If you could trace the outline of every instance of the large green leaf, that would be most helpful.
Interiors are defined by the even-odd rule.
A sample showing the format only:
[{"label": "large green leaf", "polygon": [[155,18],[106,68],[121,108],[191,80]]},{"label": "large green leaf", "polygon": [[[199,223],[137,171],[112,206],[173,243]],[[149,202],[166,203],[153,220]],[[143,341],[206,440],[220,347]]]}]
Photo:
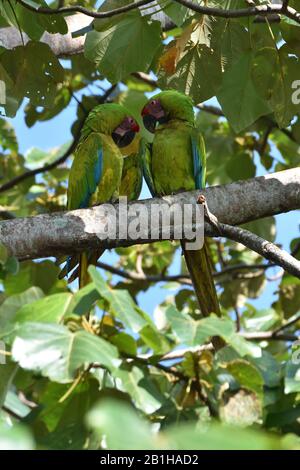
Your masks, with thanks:
[{"label": "large green leaf", "polygon": [[4,338],[11,333],[12,333],[15,327],[15,323],[14,319],[17,312],[22,306],[24,307],[29,304],[39,299],[41,299],[44,295],[40,288],[32,287],[27,290],[19,294],[13,295],[4,300],[4,301],[0,307],[0,338]]},{"label": "large green leaf", "polygon": [[144,411],[145,413],[150,414],[157,410],[162,406],[163,396],[161,396],[148,375],[145,370],[135,366],[130,367],[132,368],[119,368],[114,374],[114,376],[119,378],[122,384],[122,388],[130,395],[136,407]]},{"label": "large green leaf", "polygon": [[17,371],[18,367],[18,365],[14,363],[9,363],[5,364],[1,364],[0,387],[0,408],[1,408],[5,400],[7,393],[15,375]]},{"label": "large green leaf", "polygon": [[130,295],[127,291],[123,290],[112,289],[104,280],[100,274],[94,267],[90,267],[89,272],[94,282],[95,286],[99,292],[102,297],[109,303],[112,313],[123,322],[125,326],[129,328],[136,333],[140,331],[147,323],[142,316],[138,314],[133,301]]},{"label": "large green leaf", "polygon": [[57,323],[61,322],[64,317],[70,310],[70,305],[73,298],[72,294],[68,293],[62,293],[60,294],[54,294],[50,296],[45,297],[34,302],[23,306],[17,313],[15,317],[14,321],[18,323],[30,322]]},{"label": "large green leaf", "polygon": [[[285,387],[284,389],[286,394],[300,392],[300,368],[299,355],[300,357],[299,351],[298,353],[294,353],[295,357],[295,358],[294,362],[290,361],[288,362],[286,366],[285,379]],[[297,356],[297,361],[296,359]]]},{"label": "large green leaf", "polygon": [[34,449],[34,441],[30,432],[26,427],[15,423],[12,427],[0,421],[0,451],[7,450],[30,450]]},{"label": "large green leaf", "polygon": [[165,313],[177,338],[181,343],[193,346],[197,346],[202,344],[210,338],[214,336],[220,336],[242,356],[248,354],[252,356],[259,357],[261,356],[261,348],[247,341],[235,332],[235,324],[230,319],[220,318],[214,315],[197,321],[185,314],[180,312],[175,307],[170,306]]},{"label": "large green leaf", "polygon": [[54,381],[65,383],[73,380],[77,370],[85,365],[95,362],[113,371],[119,364],[118,355],[116,348],[105,340],[85,331],[79,331],[72,333],[65,327],[60,325],[36,323],[26,323],[19,328],[12,347],[12,355],[15,361],[19,363],[22,368],[36,371],[49,378]]},{"label": "large green leaf", "polygon": [[270,113],[270,108],[268,104],[258,93],[253,82],[251,75],[251,71],[254,58],[253,52],[247,52],[225,72],[222,85],[217,97],[222,107],[223,111],[229,122],[237,133],[246,128],[262,116]]},{"label": "large green leaf", "polygon": [[[0,11],[3,17],[11,24],[17,28],[21,28],[32,40],[39,40],[45,30],[51,33],[57,33],[66,34],[68,31],[67,25],[63,16],[63,15],[39,14],[38,11],[34,12],[27,9],[23,5],[12,3],[8,1],[2,1],[0,4]],[[24,1],[37,10],[41,6],[46,7],[49,5],[43,0],[37,0],[35,1],[29,0]]]},{"label": "large green leaf", "polygon": [[166,431],[155,434],[151,431],[149,424],[139,418],[135,411],[121,401],[103,400],[90,411],[87,416],[87,423],[89,427],[105,438],[108,449],[124,450],[129,449],[146,449],[201,450],[268,450],[285,448],[285,443],[276,436],[258,431],[217,424],[210,425],[206,423],[201,425],[187,424],[169,427]]},{"label": "large green leaf", "polygon": [[155,438],[151,432],[150,426],[137,415],[134,411],[124,403],[111,400],[103,400],[90,411],[87,416],[87,426],[101,435],[105,435],[108,448],[117,450],[134,449],[155,449]]},{"label": "large green leaf", "polygon": [[242,387],[246,388],[251,391],[256,392],[257,396],[261,398],[263,394],[263,385],[264,383],[262,375],[257,368],[253,366],[250,362],[241,359],[237,359],[226,364],[226,368],[230,373],[239,383]]},{"label": "large green leaf", "polygon": [[[25,97],[30,99],[33,104],[50,107],[53,103],[57,89],[58,84],[62,82],[64,77],[64,70],[56,57],[48,45],[36,42],[30,42],[23,46],[16,47],[12,50],[5,50],[1,55],[1,65],[7,77],[6,82],[8,93],[15,97],[16,101],[19,102]],[[14,116],[13,109],[10,115]],[[7,112],[10,111],[8,102],[8,107]]]},{"label": "large green leaf", "polygon": [[159,83],[163,86],[176,89],[190,96],[193,100],[195,104],[199,103],[208,99],[215,95],[220,87],[222,70],[221,69],[221,58],[219,53],[213,51],[206,46],[192,44],[187,47],[177,65],[175,73],[169,77],[161,74]]},{"label": "large green leaf", "polygon": [[109,29],[102,31],[93,31],[87,34],[85,45],[85,56],[96,64],[100,72],[104,74],[113,84],[121,80],[131,73],[137,71],[147,71],[151,64],[154,56],[161,43],[160,32],[160,23],[156,21],[149,23],[147,19],[141,15],[139,11],[135,11],[128,14],[118,22],[112,25]]}]

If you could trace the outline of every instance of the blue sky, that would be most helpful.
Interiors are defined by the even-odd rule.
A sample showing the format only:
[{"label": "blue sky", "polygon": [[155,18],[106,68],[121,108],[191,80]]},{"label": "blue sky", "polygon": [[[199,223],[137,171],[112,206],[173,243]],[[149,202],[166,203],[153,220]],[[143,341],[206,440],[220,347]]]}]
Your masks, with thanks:
[{"label": "blue sky", "polygon": [[[37,122],[32,128],[28,128],[24,120],[24,105],[18,112],[16,117],[10,120],[15,129],[18,139],[21,153],[25,153],[30,147],[37,147],[47,150],[61,145],[71,140],[71,136],[70,127],[75,119],[77,104],[73,99],[68,107],[56,117],[49,121],[41,122]],[[289,242],[299,235],[299,228],[300,220],[299,211],[294,211],[289,213],[276,216],[277,224],[277,233],[276,242],[282,244],[285,249],[289,250]],[[162,283],[152,287],[145,293],[141,294],[138,299],[141,307],[151,314],[157,304],[161,302],[167,295],[171,295],[173,291],[167,290]],[[257,308],[267,308],[275,299],[274,293],[278,287],[278,282],[269,282],[262,296],[258,299],[250,302]],[[179,272],[180,266],[180,256],[178,255],[173,264],[171,270],[174,274]],[[103,257],[103,261],[113,263],[118,258],[111,253],[107,252]],[[144,185],[141,198],[145,198],[149,197],[148,189]],[[264,175],[265,169],[258,164],[257,175]],[[277,270],[269,269],[268,274],[273,275]]]}]

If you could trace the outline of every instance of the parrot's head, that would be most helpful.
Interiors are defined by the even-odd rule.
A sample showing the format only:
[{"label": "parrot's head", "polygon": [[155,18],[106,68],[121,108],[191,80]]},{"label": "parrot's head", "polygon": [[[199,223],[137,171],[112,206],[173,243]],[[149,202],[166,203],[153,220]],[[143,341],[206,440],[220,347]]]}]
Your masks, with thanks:
[{"label": "parrot's head", "polygon": [[121,148],[128,146],[132,142],[134,138],[136,133],[139,132],[139,126],[133,117],[127,115],[122,121],[113,131],[111,135],[113,139],[117,146]]},{"label": "parrot's head", "polygon": [[144,125],[149,132],[154,133],[156,128],[156,125],[165,123],[173,119],[177,119],[194,123],[194,114],[192,101],[188,96],[174,90],[167,90],[156,95],[149,100],[144,107],[141,114],[142,114]]}]

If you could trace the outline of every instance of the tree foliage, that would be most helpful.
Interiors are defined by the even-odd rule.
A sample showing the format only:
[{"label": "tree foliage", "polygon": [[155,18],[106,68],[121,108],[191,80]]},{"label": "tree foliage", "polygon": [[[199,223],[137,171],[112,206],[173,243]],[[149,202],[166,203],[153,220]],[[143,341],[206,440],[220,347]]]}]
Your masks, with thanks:
[{"label": "tree foliage", "polygon": [[[82,290],[57,278],[59,270],[53,259],[19,261],[0,245],[0,405],[0,448],[97,449],[105,445],[111,449],[237,449],[299,449],[300,385],[299,353],[298,349],[300,280],[269,265],[257,254],[232,241],[221,238],[208,240],[223,317],[202,318],[177,244],[165,242],[115,250],[115,270],[90,268],[92,282]],[[215,185],[253,177],[259,172],[267,173],[297,167],[300,160],[300,102],[296,82],[300,80],[300,24],[282,14],[280,22],[258,21],[257,17],[227,18],[202,15],[175,2],[166,0],[156,1],[160,12],[155,14],[149,5],[93,22],[93,30],[87,34],[83,51],[67,57],[57,57],[47,42],[41,40],[43,34],[67,33],[66,14],[43,14],[34,9],[47,4],[42,0],[28,1],[0,0],[0,33],[11,24],[25,44],[9,49],[0,47],[0,104],[3,110],[0,125],[0,214],[2,219],[29,216],[64,210],[66,201],[66,187],[71,157],[68,147],[70,143],[47,150],[33,148],[22,154],[10,119],[23,111],[28,129],[38,122],[55,119],[67,106],[77,105],[77,120],[70,124],[75,141],[84,119],[91,108],[105,99],[125,104],[140,123],[140,111],[151,91],[172,87],[186,93],[198,104],[197,124],[204,135],[208,153],[208,185]],[[276,240],[276,218],[268,218],[247,224],[247,228],[270,241]],[[243,1],[199,1],[193,3],[233,10],[246,7]],[[165,293],[153,312],[143,310],[140,305],[141,296]],[[273,282],[275,286],[273,300],[267,308],[257,308],[259,299]],[[100,8],[100,12],[131,4],[131,0],[106,0]],[[227,345],[216,352],[209,341],[215,336],[221,336]],[[299,260],[300,238],[290,239],[290,250]],[[67,5],[81,5],[91,9],[96,5],[93,0],[71,1]],[[168,15],[171,29],[165,27],[161,12]],[[181,278],[174,277],[175,270],[180,268]],[[288,5],[297,9],[297,2],[291,0]]]}]

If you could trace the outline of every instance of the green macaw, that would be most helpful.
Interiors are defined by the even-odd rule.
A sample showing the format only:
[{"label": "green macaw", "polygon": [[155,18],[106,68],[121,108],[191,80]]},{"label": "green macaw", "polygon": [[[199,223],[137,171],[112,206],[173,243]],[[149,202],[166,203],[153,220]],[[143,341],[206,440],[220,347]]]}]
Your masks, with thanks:
[{"label": "green macaw", "polygon": [[[90,112],[83,126],[78,144],[74,154],[74,159],[69,175],[67,197],[67,209],[71,210],[85,208],[107,202],[113,202],[117,200],[120,194],[120,187],[122,179],[123,163],[124,158],[123,151],[130,145],[139,129],[137,122],[130,115],[126,108],[121,105],[112,103],[98,105]],[[75,255],[69,258],[65,267],[60,273],[60,277],[66,276],[79,262],[79,266],[72,275],[70,281],[79,276],[79,286],[83,287],[89,280],[87,269],[89,264],[95,264],[97,260],[104,250],[97,250],[92,253],[82,253],[79,257]],[[142,178],[141,171],[132,172],[128,178],[130,162],[137,160],[138,156],[131,155],[124,168],[123,177],[127,179],[126,188],[132,195],[134,186],[136,195],[141,185]],[[132,179],[131,186],[127,180]],[[137,171],[138,166],[136,162]]]},{"label": "green macaw", "polygon": [[[205,188],[206,168],[206,155],[203,137],[195,126],[193,104],[191,99],[185,95],[174,90],[167,90],[152,97],[144,107],[142,113],[144,124],[148,131],[154,133],[153,143],[144,147],[143,157],[144,175],[149,188],[153,195],[163,196],[179,192]],[[219,315],[220,309],[212,274],[211,263],[206,242],[201,250],[193,251],[186,250],[184,241],[181,242],[182,248],[187,266],[191,276],[197,298],[203,315],[207,316],[213,312]]]}]

